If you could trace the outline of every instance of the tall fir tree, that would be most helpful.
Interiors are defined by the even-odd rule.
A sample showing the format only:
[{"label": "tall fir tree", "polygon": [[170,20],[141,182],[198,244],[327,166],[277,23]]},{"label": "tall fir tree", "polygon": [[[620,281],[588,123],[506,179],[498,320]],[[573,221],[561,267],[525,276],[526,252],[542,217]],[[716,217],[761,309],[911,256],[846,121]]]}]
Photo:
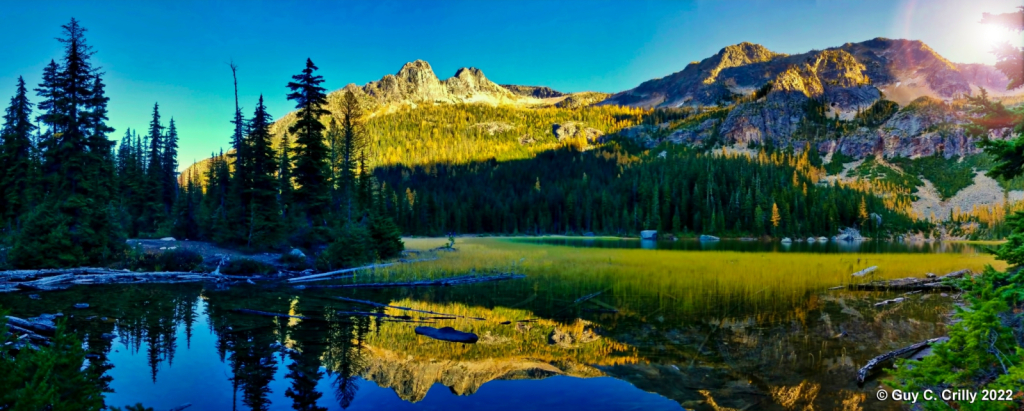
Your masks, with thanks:
[{"label": "tall fir tree", "polygon": [[351,91],[346,91],[341,108],[342,119],[341,132],[341,149],[339,177],[339,185],[345,204],[345,218],[349,220],[353,219],[353,213],[357,205],[357,189],[356,185],[357,161],[363,150],[365,143],[362,126],[363,114],[359,101]]},{"label": "tall fir tree", "polygon": [[[43,68],[42,82],[34,90],[41,99],[37,107],[42,112],[37,118],[47,129],[41,132],[37,146],[40,151],[39,161],[46,167],[55,167],[58,163],[47,157],[56,153],[55,147],[56,143],[55,136],[57,132],[56,127],[60,111],[56,101],[62,93],[59,75],[61,67],[53,60]],[[45,169],[41,172],[48,175],[57,171],[53,169]],[[40,181],[45,192],[49,181]]]},{"label": "tall fir tree", "polygon": [[27,213],[30,207],[35,187],[33,183],[32,172],[34,168],[32,154],[32,132],[36,127],[32,122],[32,104],[28,99],[25,81],[19,76],[15,94],[5,112],[3,129],[0,133],[0,220],[8,230],[20,227],[19,218]]},{"label": "tall fir tree", "polygon": [[322,77],[313,73],[318,69],[311,60],[307,59],[306,65],[301,74],[292,76],[294,82],[289,82],[287,86],[291,91],[287,98],[296,102],[298,120],[289,128],[289,132],[296,134],[295,163],[294,173],[297,186],[294,195],[294,204],[297,212],[302,214],[311,236],[307,239],[314,242],[322,241],[324,232],[328,225],[328,214],[330,198],[328,175],[328,150],[323,141],[324,126],[319,118],[330,113],[324,107],[327,103],[324,88],[320,86],[324,81]]},{"label": "tall fir tree", "polygon": [[251,181],[247,189],[250,202],[248,206],[249,217],[246,243],[249,248],[267,248],[279,245],[282,233],[280,209],[277,198],[277,184],[275,177],[278,166],[272,145],[270,127],[274,119],[267,113],[262,94],[253,116],[249,123],[248,139]]},{"label": "tall fir tree", "polygon": [[166,135],[163,142],[162,159],[162,174],[163,201],[166,207],[170,208],[175,202],[176,197],[179,191],[178,187],[177,170],[178,166],[177,157],[178,141],[179,139],[175,122],[172,117],[168,126]]},{"label": "tall fir tree", "polygon": [[164,127],[161,122],[158,103],[155,102],[149,127],[148,140],[148,154],[146,158],[145,189],[141,194],[145,197],[139,227],[140,234],[147,235],[155,235],[169,211],[163,200],[163,194],[164,178],[162,149],[163,151],[163,133]]}]

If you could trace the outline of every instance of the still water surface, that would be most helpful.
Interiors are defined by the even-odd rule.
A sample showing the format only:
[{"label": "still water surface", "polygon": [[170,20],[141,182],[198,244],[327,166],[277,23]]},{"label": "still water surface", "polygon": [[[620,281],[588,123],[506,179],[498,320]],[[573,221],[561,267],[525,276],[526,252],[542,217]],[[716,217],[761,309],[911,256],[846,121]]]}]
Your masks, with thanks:
[{"label": "still water surface", "polygon": [[[555,275],[532,276],[524,280],[440,288],[360,290],[342,289],[296,289],[279,285],[154,284],[77,287],[43,294],[39,301],[20,294],[0,296],[0,304],[23,317],[59,311],[70,315],[69,324],[87,340],[92,364],[109,378],[106,404],[120,406],[139,402],[160,411],[191,402],[191,410],[512,410],[555,409],[561,410],[800,409],[895,409],[897,404],[876,402],[877,381],[858,388],[854,382],[856,368],[884,351],[943,334],[951,301],[937,294],[918,296],[900,306],[875,308],[873,302],[896,294],[814,289],[788,291],[785,298],[759,299],[779,285],[766,284],[760,291],[737,296],[726,295],[727,286],[703,285],[692,294],[674,293],[654,280],[642,288],[622,285],[635,280],[627,273],[597,280]],[[436,341],[412,333],[416,325],[449,326],[481,335],[480,343],[467,345]],[[338,301],[337,295],[483,320],[426,315]],[[565,246],[634,247],[639,243],[548,239],[535,246],[559,250]],[[969,247],[894,249],[860,252],[977,252]],[[311,319],[261,317],[231,311],[240,308],[286,313]],[[413,316],[409,319],[338,314],[338,310]],[[679,241],[656,247],[680,251],[703,244]],[[771,252],[758,243],[738,245],[723,241],[717,247],[756,247],[745,251]],[[579,305],[573,300],[596,289],[603,294]],[[719,307],[685,303],[699,295],[702,301],[724,301]],[[76,302],[90,302],[90,309],[74,310]],[[117,335],[113,340],[100,338],[105,332]],[[836,252],[823,246],[819,253]]]}]

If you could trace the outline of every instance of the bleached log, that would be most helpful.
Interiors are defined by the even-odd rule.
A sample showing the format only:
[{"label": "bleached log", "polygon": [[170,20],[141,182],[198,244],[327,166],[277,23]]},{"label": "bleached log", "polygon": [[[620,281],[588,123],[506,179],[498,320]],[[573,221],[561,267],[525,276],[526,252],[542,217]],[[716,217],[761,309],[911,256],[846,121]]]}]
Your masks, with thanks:
[{"label": "bleached log", "polygon": [[382,288],[405,287],[445,286],[465,285],[486,282],[501,281],[525,278],[525,275],[509,274],[502,274],[490,276],[467,276],[430,280],[414,281],[410,282],[378,283],[350,284],[342,285],[338,288]]},{"label": "bleached log", "polygon": [[874,307],[878,307],[886,305],[891,304],[899,303],[905,301],[905,298],[901,297],[889,300],[885,300],[874,304]]},{"label": "bleached log", "polygon": [[939,337],[920,342],[906,347],[883,354],[872,359],[863,367],[859,370],[857,380],[859,384],[863,384],[869,372],[875,367],[884,362],[895,358],[905,354],[916,352],[931,345],[944,340],[946,338]]},{"label": "bleached log", "polygon": [[852,276],[859,277],[861,277],[878,269],[878,267],[876,266],[871,266],[860,271],[853,273]]},{"label": "bleached log", "polygon": [[56,327],[49,325],[29,321],[16,317],[6,316],[6,321],[9,326],[16,326],[25,329],[31,330],[32,332],[51,336],[56,333]]},{"label": "bleached log", "polygon": [[399,264],[403,264],[436,260],[436,258],[427,258],[429,259],[406,260],[400,260],[392,263],[374,264],[358,267],[332,271],[325,273],[315,274],[292,278],[287,281],[293,283],[313,281],[322,281],[331,279],[330,277],[336,276],[340,274],[345,274],[367,269],[383,268]]}]

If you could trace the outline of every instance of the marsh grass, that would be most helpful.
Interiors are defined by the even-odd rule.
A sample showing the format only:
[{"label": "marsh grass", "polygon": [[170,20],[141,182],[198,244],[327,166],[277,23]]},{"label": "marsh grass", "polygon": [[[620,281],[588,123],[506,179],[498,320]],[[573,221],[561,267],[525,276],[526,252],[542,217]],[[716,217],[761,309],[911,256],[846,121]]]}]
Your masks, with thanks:
[{"label": "marsh grass", "polygon": [[[495,305],[509,305],[535,294],[546,300],[554,312],[571,305],[574,299],[594,292],[603,291],[601,299],[621,310],[633,310],[641,314],[656,311],[672,314],[725,315],[753,312],[763,313],[789,309],[800,304],[811,294],[836,286],[872,280],[923,276],[927,273],[942,274],[966,268],[979,271],[987,265],[1003,270],[1006,265],[985,253],[907,253],[891,254],[829,253],[775,253],[720,251],[692,251],[592,248],[529,244],[496,238],[459,238],[454,252],[438,252],[435,261],[394,266],[357,276],[356,282],[403,281],[461,275],[471,272],[515,272],[527,275],[525,280],[470,287],[466,293],[490,292]],[[409,238],[404,240],[408,249],[427,250],[443,245],[446,240],[439,238]],[[851,273],[876,265],[878,270],[864,278],[851,277]]]}]

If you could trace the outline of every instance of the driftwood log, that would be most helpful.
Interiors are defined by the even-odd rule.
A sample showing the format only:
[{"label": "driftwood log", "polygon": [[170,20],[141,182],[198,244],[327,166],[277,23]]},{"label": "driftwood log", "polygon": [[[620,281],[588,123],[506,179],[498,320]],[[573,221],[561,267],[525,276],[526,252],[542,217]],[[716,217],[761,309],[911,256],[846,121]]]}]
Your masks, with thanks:
[{"label": "driftwood log", "polygon": [[382,288],[405,287],[445,286],[465,285],[478,283],[511,280],[525,278],[525,275],[513,274],[500,274],[489,276],[480,276],[472,275],[429,280],[425,280],[408,282],[378,283],[347,284],[339,286],[338,288]]},{"label": "driftwood log", "polygon": [[965,269],[934,278],[921,278],[913,277],[882,281],[878,281],[862,284],[850,284],[849,288],[853,290],[870,291],[885,291],[889,290],[900,291],[927,291],[954,290],[953,286],[945,284],[943,280],[958,278],[971,274],[971,271]]},{"label": "driftwood log", "polygon": [[291,283],[297,283],[313,281],[323,281],[337,279],[339,278],[331,278],[341,274],[352,273],[361,270],[381,268],[401,264],[429,261],[437,260],[435,258],[426,258],[428,259],[405,260],[400,260],[392,263],[376,264],[352,268],[337,270],[324,273],[310,275],[292,278],[287,281]]},{"label": "driftwood log", "polygon": [[920,342],[900,349],[889,352],[874,358],[859,370],[857,380],[859,384],[863,384],[865,381],[869,372],[880,364],[906,354],[910,354],[918,351],[938,342],[944,341],[945,337],[939,337]]},{"label": "driftwood log", "polygon": [[11,316],[6,316],[6,321],[9,326],[14,326],[32,331],[32,332],[48,336],[54,336],[57,328],[51,325],[34,322]]},{"label": "driftwood log", "polygon": [[262,279],[262,277],[235,276],[216,273],[172,272],[136,272],[125,270],[120,270],[86,267],[77,268],[32,270],[0,271],[0,280],[30,280],[22,281],[6,282],[5,289],[13,288],[23,290],[50,290],[63,284],[100,284],[134,282],[147,282],[172,283],[219,280],[241,280]]},{"label": "driftwood log", "polygon": [[852,276],[859,277],[861,277],[878,269],[878,267],[876,266],[871,266],[860,271],[853,273]]}]

